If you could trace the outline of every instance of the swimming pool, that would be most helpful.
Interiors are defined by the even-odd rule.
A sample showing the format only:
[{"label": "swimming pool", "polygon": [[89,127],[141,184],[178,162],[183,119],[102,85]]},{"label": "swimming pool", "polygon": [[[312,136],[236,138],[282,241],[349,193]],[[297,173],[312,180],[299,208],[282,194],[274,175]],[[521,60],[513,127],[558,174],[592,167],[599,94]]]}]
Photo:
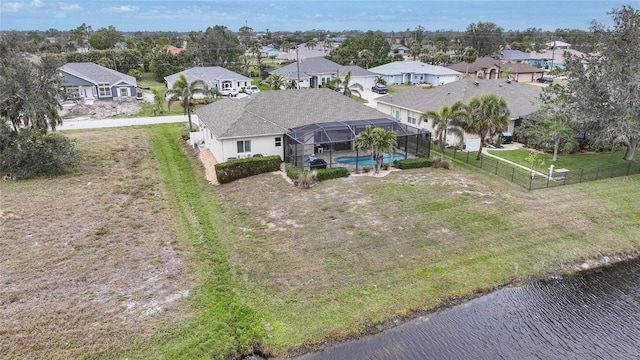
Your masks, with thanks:
[{"label": "swimming pool", "polygon": [[[336,158],[335,161],[338,163],[349,165],[356,165],[356,161],[359,166],[372,166],[371,155],[366,155],[364,156],[345,156]],[[392,156],[385,154],[383,158],[383,163],[394,163],[392,161],[406,159],[404,154],[397,153]]]}]

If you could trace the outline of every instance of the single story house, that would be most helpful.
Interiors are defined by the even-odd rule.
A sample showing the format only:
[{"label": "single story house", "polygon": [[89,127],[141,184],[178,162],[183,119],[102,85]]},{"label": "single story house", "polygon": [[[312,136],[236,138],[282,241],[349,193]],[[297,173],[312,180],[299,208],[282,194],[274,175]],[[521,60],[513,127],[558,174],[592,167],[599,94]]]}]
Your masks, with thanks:
[{"label": "single story house", "polygon": [[369,69],[369,71],[379,74],[385,80],[388,85],[399,84],[426,84],[441,85],[460,80],[462,73],[442,66],[431,65],[417,61],[396,61]]},{"label": "single story house", "polygon": [[59,74],[63,79],[62,88],[68,99],[81,100],[87,103],[91,103],[95,100],[135,100],[137,84],[135,77],[125,74],[116,71],[93,63],[84,62],[82,63],[67,63],[59,69]]},{"label": "single story house", "polygon": [[411,49],[406,46],[401,44],[392,44],[391,46],[391,50],[390,54],[392,55],[399,54],[409,54]]},{"label": "single story house", "polygon": [[202,80],[212,89],[220,89],[233,88],[240,91],[244,88],[248,88],[251,84],[252,79],[218,66],[214,66],[212,67],[194,67],[175,74],[170,75],[164,78],[167,88],[170,89],[173,87],[173,83],[178,79],[181,74],[185,76],[188,82],[190,83],[196,80]]},{"label": "single story house", "polygon": [[368,125],[396,131],[398,138],[399,149],[404,149],[405,154],[428,156],[430,136],[426,131],[414,126],[400,123],[391,117],[329,89],[321,88],[271,91],[265,91],[242,98],[226,98],[196,109],[203,140],[202,146],[210,150],[218,162],[261,155],[279,155],[284,161],[293,163],[302,168],[309,167],[308,159],[316,154],[325,157],[329,166],[335,165],[335,155],[337,151],[355,151],[353,139]]},{"label": "single story house", "polygon": [[510,78],[518,82],[533,82],[538,78],[544,76],[544,70],[540,68],[516,61],[501,61],[488,57],[481,57],[472,63],[460,62],[449,66],[450,69],[470,74],[474,77],[485,79],[496,79],[504,77],[504,72],[511,69],[511,73]]},{"label": "single story house", "polygon": [[[524,85],[502,79],[484,79],[468,78],[430,89],[415,87],[377,98],[377,109],[386,114],[390,115],[400,122],[420,127],[433,133],[432,123],[419,122],[420,115],[429,110],[438,111],[445,106],[450,106],[459,100],[466,104],[473,98],[486,94],[495,94],[505,99],[510,110],[511,120],[505,132],[512,133],[515,126],[519,126],[521,120],[539,109],[539,96],[542,88]],[[466,145],[468,140],[477,138],[477,135],[465,134],[464,139],[456,139],[451,135],[447,135],[446,140],[449,145],[456,145],[461,141]]]},{"label": "single story house", "polygon": [[540,52],[531,52],[529,60],[530,65],[550,70],[557,69],[566,69],[565,58],[568,54],[578,56],[584,56],[584,53],[573,49],[557,48],[549,49]]},{"label": "single story house", "polygon": [[292,80],[299,81],[299,88],[316,88],[321,87],[333,79],[338,78],[343,78],[351,70],[351,83],[357,83],[363,86],[364,90],[374,85],[377,74],[371,71],[362,68],[358,66],[344,66],[336,63],[323,57],[312,57],[310,58],[300,59],[297,61],[280,68],[274,68],[267,72],[267,75],[274,73],[278,73],[288,81]]}]

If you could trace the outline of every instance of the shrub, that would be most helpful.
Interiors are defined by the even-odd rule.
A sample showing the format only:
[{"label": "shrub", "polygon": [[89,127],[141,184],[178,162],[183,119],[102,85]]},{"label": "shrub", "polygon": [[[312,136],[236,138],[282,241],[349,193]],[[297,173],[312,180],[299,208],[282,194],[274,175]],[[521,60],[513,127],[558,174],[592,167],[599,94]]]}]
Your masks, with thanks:
[{"label": "shrub", "polygon": [[298,177],[298,179],[294,181],[294,184],[298,187],[307,189],[311,187],[312,184],[316,182],[317,177],[317,173],[316,171],[312,171],[310,172],[306,172]]},{"label": "shrub", "polygon": [[368,166],[363,166],[362,168],[362,172],[364,173],[368,173],[370,171],[370,167]]},{"label": "shrub", "polygon": [[440,161],[442,160],[438,159],[433,163],[433,167],[436,168],[452,169],[452,163],[448,160]]},{"label": "shrub", "polygon": [[389,170],[390,166],[390,164],[388,163],[384,163],[383,165],[383,169],[385,170]]},{"label": "shrub", "polygon": [[413,159],[408,159],[398,160],[397,165],[399,169],[408,169],[417,168],[430,167],[432,166],[434,162],[432,159],[428,158],[417,158]]},{"label": "shrub", "polygon": [[217,179],[221,184],[226,183],[251,176],[261,174],[263,173],[276,171],[280,169],[281,159],[279,155],[274,155],[270,156],[254,157],[251,158],[239,159],[217,164],[215,167]]},{"label": "shrub", "polygon": [[340,178],[349,176],[349,172],[347,168],[341,167],[337,167],[333,168],[323,169],[317,170],[317,181],[322,181],[332,179]]},{"label": "shrub", "polygon": [[290,179],[296,181],[304,172],[305,171],[301,169],[290,163],[286,163],[285,166],[285,170],[287,175]]},{"label": "shrub", "polygon": [[0,124],[0,166],[4,176],[8,175],[16,179],[26,179],[42,175],[49,176],[64,174],[79,164],[80,160],[80,155],[75,146],[75,141],[58,134],[43,134],[40,130],[22,129],[15,132],[6,124]]}]

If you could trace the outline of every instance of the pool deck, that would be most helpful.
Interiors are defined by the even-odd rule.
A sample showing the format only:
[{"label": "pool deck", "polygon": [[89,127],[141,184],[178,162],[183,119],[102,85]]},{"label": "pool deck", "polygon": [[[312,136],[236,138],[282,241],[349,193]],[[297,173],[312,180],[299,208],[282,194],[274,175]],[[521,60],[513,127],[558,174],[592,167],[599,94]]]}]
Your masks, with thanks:
[{"label": "pool deck", "polygon": [[[352,173],[360,172],[364,166],[371,168],[373,167],[367,164],[363,165],[359,164],[356,172],[356,165],[346,164],[336,162],[336,159],[340,157],[352,157],[359,156],[361,157],[366,156],[370,157],[371,156],[369,152],[357,152],[354,150],[342,150],[338,151],[317,153],[313,156],[317,159],[322,159],[326,161],[328,168],[333,167],[344,167],[348,169]],[[407,158],[413,158],[412,154],[407,154]],[[306,163],[304,168],[308,169],[308,163]],[[396,151],[397,154],[404,154],[400,151]]]}]

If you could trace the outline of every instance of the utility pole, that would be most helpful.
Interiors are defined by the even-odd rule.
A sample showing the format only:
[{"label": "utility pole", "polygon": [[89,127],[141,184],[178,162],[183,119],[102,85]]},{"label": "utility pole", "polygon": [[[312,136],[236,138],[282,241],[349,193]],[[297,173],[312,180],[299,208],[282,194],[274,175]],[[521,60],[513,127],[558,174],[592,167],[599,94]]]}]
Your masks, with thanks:
[{"label": "utility pole", "polygon": [[300,64],[298,50],[298,45],[296,45],[296,53],[297,71],[297,89],[300,89]]}]

